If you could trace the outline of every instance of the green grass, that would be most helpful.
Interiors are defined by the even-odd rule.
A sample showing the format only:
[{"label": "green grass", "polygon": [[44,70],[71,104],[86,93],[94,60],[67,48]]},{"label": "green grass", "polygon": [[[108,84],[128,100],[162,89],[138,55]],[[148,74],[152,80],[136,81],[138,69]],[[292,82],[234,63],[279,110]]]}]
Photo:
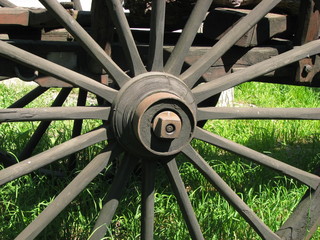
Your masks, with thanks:
[{"label": "green grass", "polygon": [[[199,141],[192,141],[193,146],[204,158],[272,230],[276,230],[286,219],[304,194],[306,187],[291,179],[225,151]],[[320,125],[319,121],[254,121],[217,120],[207,122],[206,129],[241,144],[305,170],[310,171],[320,166],[319,141]],[[74,173],[61,178],[46,176],[36,172],[13,181],[0,188],[0,240],[12,239],[45,208],[74,177]],[[180,155],[177,159],[182,177],[206,239],[222,240],[237,239],[260,239],[249,226],[206,179]],[[37,239],[87,239],[106,197],[111,181],[106,176],[106,169],[43,231]],[[320,91],[317,89],[257,83],[246,83],[235,89],[236,104],[266,107],[320,107]],[[157,169],[155,223],[155,239],[190,239],[180,211],[163,169]],[[110,228],[108,239],[139,239],[141,209],[139,204],[141,197],[140,192],[141,176],[132,176],[125,194]],[[0,125],[0,149],[17,156],[36,127],[38,123],[8,123]],[[68,121],[64,122],[56,121],[37,147],[36,152],[43,151],[69,139],[71,134],[72,122]],[[14,90],[0,84],[0,107],[7,107],[16,99],[29,89]],[[78,172],[103,148],[103,143],[84,150],[79,153]],[[48,99],[53,99],[51,91],[27,107],[49,105]],[[49,167],[65,172],[66,159],[63,159]],[[84,133],[101,124],[95,121],[85,121]],[[319,230],[314,239],[320,239]]]}]

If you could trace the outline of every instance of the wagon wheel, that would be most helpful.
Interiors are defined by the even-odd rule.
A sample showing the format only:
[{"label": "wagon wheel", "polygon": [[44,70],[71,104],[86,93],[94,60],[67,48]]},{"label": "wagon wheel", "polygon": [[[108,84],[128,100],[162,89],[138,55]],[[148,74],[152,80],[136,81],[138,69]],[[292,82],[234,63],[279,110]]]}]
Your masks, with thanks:
[{"label": "wagon wheel", "polygon": [[[231,109],[219,113],[213,108],[203,108],[196,106],[206,99],[229,88],[243,83],[306,57],[320,53],[319,40],[311,42],[235,73],[218,78],[211,82],[196,85],[198,80],[232,45],[281,0],[263,0],[248,16],[243,19],[202,57],[180,75],[185,56],[212,1],[208,0],[198,1],[168,61],[163,65],[163,48],[165,1],[154,0],[151,24],[150,51],[146,68],[140,57],[120,3],[116,0],[107,1],[115,25],[130,68],[131,77],[118,67],[115,63],[65,11],[56,1],[40,0],[45,6],[77,40],[104,68],[119,86],[118,90],[103,85],[87,77],[47,61],[4,42],[0,42],[0,55],[82,88],[99,96],[113,105],[109,107],[66,107],[1,110],[0,121],[87,119],[96,119],[107,120],[107,124],[86,134],[77,137],[19,163],[0,171],[0,183],[4,184],[59,159],[103,140],[108,140],[108,144],[102,153],[95,157],[35,220],[22,231],[16,239],[33,239],[106,167],[109,162],[124,151],[125,155],[120,165],[107,196],[107,200],[101,211],[90,239],[102,239],[114,215],[127,179],[140,159],[144,168],[142,198],[141,239],[152,239],[154,232],[154,196],[155,170],[159,163],[165,168],[190,234],[193,239],[204,239],[203,235],[192,207],[176,164],[175,157],[181,152],[239,213],[263,239],[305,239],[305,232],[310,238],[319,220],[320,177],[304,171],[197,127],[197,121],[222,118],[279,119],[319,119],[318,109],[258,109],[254,111],[245,110],[236,112]],[[193,148],[189,142],[193,139],[200,140],[247,158],[255,163],[266,166],[280,173],[297,180],[310,188],[311,195],[300,203],[297,209],[277,233],[273,232],[222,179]]]}]

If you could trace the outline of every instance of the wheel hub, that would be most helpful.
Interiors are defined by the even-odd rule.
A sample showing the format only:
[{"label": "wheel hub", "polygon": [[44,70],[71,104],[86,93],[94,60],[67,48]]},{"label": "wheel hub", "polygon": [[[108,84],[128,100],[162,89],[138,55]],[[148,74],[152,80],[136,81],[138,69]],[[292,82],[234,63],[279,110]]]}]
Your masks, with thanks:
[{"label": "wheel hub", "polygon": [[193,134],[196,122],[195,118],[196,108],[192,94],[188,88],[182,81],[175,77],[164,73],[148,73],[134,79],[125,85],[120,91],[113,105],[113,112],[111,119],[115,136],[122,146],[132,153],[139,155],[157,157],[174,155],[181,151],[182,148],[191,141]]}]

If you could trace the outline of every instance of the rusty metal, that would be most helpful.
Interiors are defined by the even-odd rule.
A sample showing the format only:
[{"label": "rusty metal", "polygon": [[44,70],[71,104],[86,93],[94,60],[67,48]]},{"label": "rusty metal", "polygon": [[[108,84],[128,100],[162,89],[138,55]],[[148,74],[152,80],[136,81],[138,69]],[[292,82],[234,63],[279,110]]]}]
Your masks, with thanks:
[{"label": "rusty metal", "polygon": [[[251,10],[209,10],[213,0],[197,0],[181,34],[171,32],[165,21],[170,13],[166,7],[168,3],[162,0],[152,0],[150,32],[132,30],[119,0],[92,2],[92,14],[82,12],[80,1],[76,0],[64,6],[54,0],[39,0],[47,8],[43,10],[12,8],[0,8],[0,31],[17,39],[0,42],[0,76],[7,77],[19,76],[22,80],[35,82],[41,85],[10,106],[0,110],[0,122],[42,121],[19,157],[21,161],[0,171],[0,184],[4,184],[69,155],[69,166],[70,170],[76,170],[76,152],[100,142],[106,146],[52,202],[47,208],[18,235],[16,239],[35,239],[44,229],[97,175],[102,174],[109,161],[121,158],[120,165],[89,239],[103,239],[106,234],[130,175],[138,164],[142,164],[143,174],[141,225],[141,239],[152,239],[154,234],[156,168],[163,167],[170,182],[192,239],[213,238],[205,233],[198,222],[178,169],[175,158],[179,154],[186,155],[185,160],[192,164],[234,208],[263,240],[301,240],[310,238],[319,224],[320,177],[239,144],[201,128],[204,122],[213,119],[282,119],[319,120],[320,109],[283,108],[279,109],[254,109],[218,108],[214,106],[221,91],[249,81],[260,81],[268,78],[270,82],[282,81],[287,84],[320,84],[315,79],[319,74],[320,41],[318,37],[320,24],[319,1],[308,0],[301,3],[300,14],[292,16],[294,21],[299,19],[299,28],[294,36],[291,16],[269,13],[282,0],[264,0]],[[277,232],[272,231],[203,158],[193,147],[191,142],[194,138],[245,158],[255,164],[265,166],[289,178],[295,179],[310,189],[309,195],[300,202],[295,210]],[[53,120],[70,120],[74,120],[72,139],[34,156],[30,156]],[[54,86],[62,89],[50,108],[22,108]],[[215,11],[225,14],[232,27],[221,35],[211,20]],[[81,135],[83,119],[100,119],[103,125],[86,134]],[[76,107],[63,107],[63,103],[73,88],[80,88]],[[93,93],[100,107],[86,107],[87,92]],[[235,20],[230,18],[235,14],[239,14]],[[271,39],[276,36],[286,40]],[[205,38],[212,35],[215,40]],[[0,0],[0,5],[7,1]]]},{"label": "rusty metal", "polygon": [[153,127],[152,127],[154,132],[157,137],[167,139],[172,139],[176,138],[180,135],[181,127],[181,120],[179,116],[175,113],[171,111],[163,111],[156,116],[153,123]]},{"label": "rusty metal", "polygon": [[[309,42],[314,40],[319,39],[320,25],[320,10],[318,1],[311,0],[301,1],[300,12],[302,13],[300,14],[306,17],[300,17],[299,22],[299,26],[296,35],[295,40],[295,44],[300,45],[305,44]],[[296,77],[296,82],[302,82],[311,83],[316,75],[320,70],[320,65],[319,56],[311,56],[313,57],[308,57],[299,61],[297,68]]]}]

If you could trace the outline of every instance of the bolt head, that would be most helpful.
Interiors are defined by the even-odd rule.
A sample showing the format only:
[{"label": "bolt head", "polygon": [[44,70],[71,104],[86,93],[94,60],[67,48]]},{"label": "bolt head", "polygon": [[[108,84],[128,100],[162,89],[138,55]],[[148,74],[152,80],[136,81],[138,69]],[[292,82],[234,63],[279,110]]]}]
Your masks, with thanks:
[{"label": "bolt head", "polygon": [[153,130],[155,135],[160,138],[167,139],[173,139],[177,138],[180,134],[181,130],[181,125],[182,125],[180,117],[175,113],[171,111],[165,111],[160,113],[159,113],[155,118],[153,122]]},{"label": "bolt head", "polygon": [[306,73],[310,73],[313,69],[314,68],[310,65],[308,64],[304,66],[304,70]]}]

